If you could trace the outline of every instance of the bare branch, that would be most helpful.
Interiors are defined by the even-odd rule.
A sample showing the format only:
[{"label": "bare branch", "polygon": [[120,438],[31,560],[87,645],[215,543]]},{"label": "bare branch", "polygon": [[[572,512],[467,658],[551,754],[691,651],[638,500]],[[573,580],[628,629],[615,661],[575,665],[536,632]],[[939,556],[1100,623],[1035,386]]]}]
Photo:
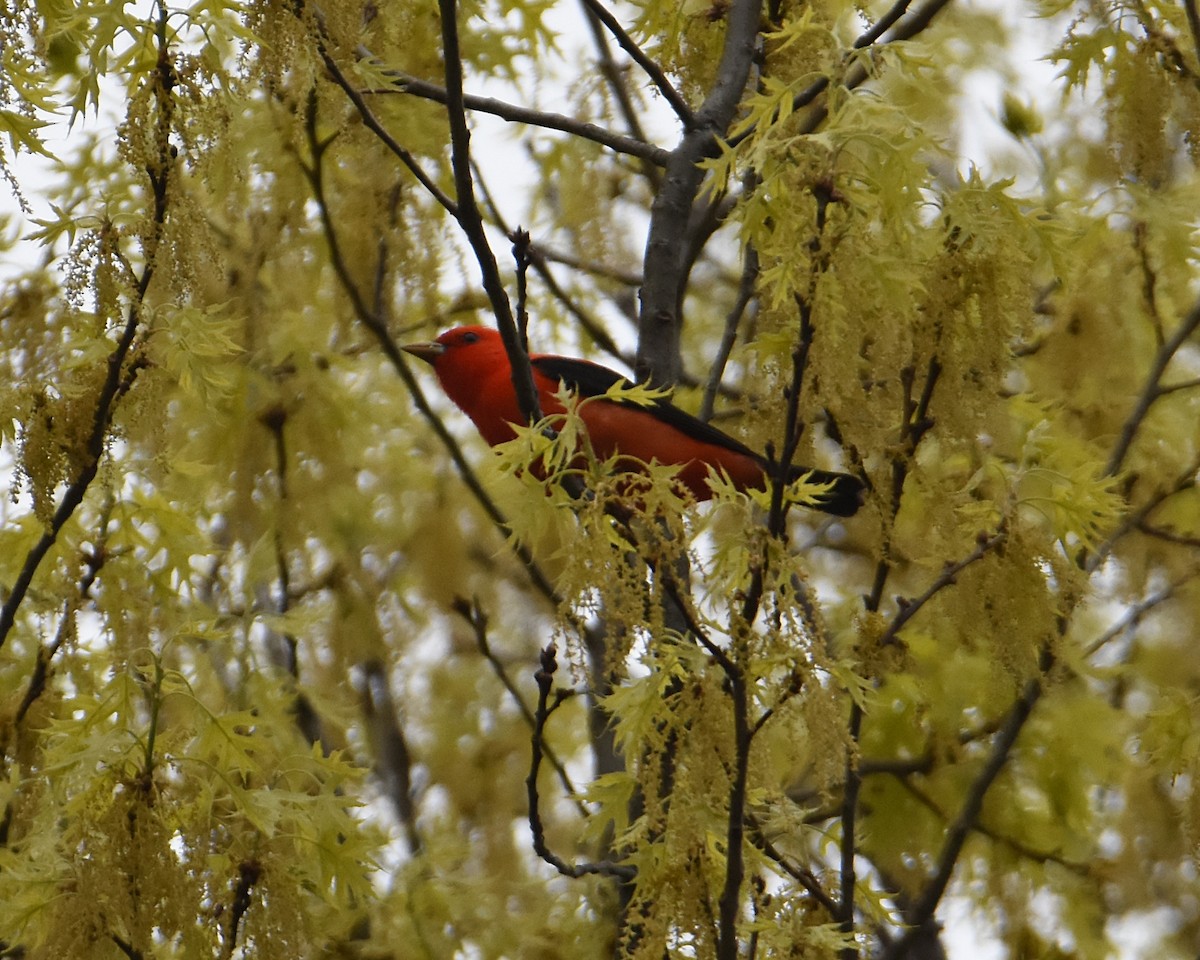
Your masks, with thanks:
[{"label": "bare branch", "polygon": [[[996,736],[989,757],[969,788],[960,812],[948,828],[934,874],[905,917],[911,928],[893,943],[884,955],[884,960],[896,960],[903,955],[921,927],[932,918],[947,888],[967,837],[977,824],[986,794],[1007,762],[1018,737],[1044,691],[1043,679],[1039,677],[1028,681]],[[1053,661],[1048,649],[1043,649],[1041,671],[1043,677]]]},{"label": "bare branch", "polygon": [[91,426],[82,451],[84,462],[73,480],[68,484],[47,528],[29,551],[0,611],[0,649],[14,626],[18,609],[25,598],[40,566],[66,524],[79,506],[97,474],[117,402],[128,391],[142,364],[126,364],[142,324],[142,313],[145,297],[156,272],[159,248],[163,237],[168,211],[168,189],[174,165],[170,136],[174,113],[173,89],[176,82],[164,25],[159,31],[158,63],[153,82],[153,93],[158,105],[155,133],[158,155],[144,170],[150,189],[151,206],[150,225],[144,240],[142,272],[133,289],[124,325],[106,360],[106,372],[97,395]]},{"label": "bare branch", "polygon": [[1200,326],[1200,301],[1198,301],[1184,318],[1171,336],[1157,352],[1149,370],[1144,388],[1122,429],[1104,472],[1104,476],[1114,476],[1119,472],[1142,424],[1154,403],[1164,395],[1161,379],[1168,365],[1182,346]]},{"label": "bare branch", "polygon": [[977,562],[1004,542],[1007,536],[1007,528],[1003,525],[995,532],[990,534],[982,533],[978,536],[975,549],[965,557],[955,562],[946,564],[940,574],[922,594],[911,600],[897,598],[898,610],[878,642],[882,646],[892,643],[902,628],[923,606],[944,589],[954,584],[958,575],[968,567]]},{"label": "bare branch", "polygon": [[690,107],[674,87],[662,69],[640,49],[608,9],[597,0],[580,0],[589,12],[607,28],[627,55],[645,72],[686,128],[693,127],[695,120]]},{"label": "bare branch", "polygon": [[658,386],[678,382],[680,370],[681,305],[686,277],[686,265],[682,253],[686,250],[689,222],[703,176],[697,163],[714,154],[718,138],[725,134],[742,97],[753,61],[762,4],[754,0],[734,0],[728,11],[724,46],[715,82],[703,105],[695,113],[694,121],[670,156],[663,186],[653,203],[645,260],[639,328],[637,376]]},{"label": "bare branch", "polygon": [[[634,137],[618,134],[591,123],[584,122],[565,115],[533,109],[487,97],[464,94],[463,102],[466,109],[496,116],[507,121],[556,130],[596,143],[624,155],[632,156],[658,167],[666,166],[668,151]],[[396,79],[398,87],[360,91],[365,95],[379,95],[402,93],[445,104],[448,96],[446,89],[421,79],[390,70],[385,72]]]},{"label": "bare branch", "polygon": [[412,755],[398,717],[384,667],[379,661],[369,661],[363,665],[365,677],[361,697],[364,716],[375,754],[375,770],[404,830],[406,843],[410,854],[415,856],[422,850],[422,842],[417,826],[417,814],[411,775]]},{"label": "bare branch", "polygon": [[463,97],[463,67],[459,45],[456,0],[438,0],[441,19],[447,100],[446,104],[451,136],[451,150],[458,205],[457,220],[473,250],[510,362],[513,384],[520,409],[529,424],[541,419],[540,405],[527,352],[520,342],[520,336],[495,258],[488,241],[474,194],[470,157],[470,138]]},{"label": "bare branch", "polygon": [[[478,648],[513,701],[531,730],[536,729],[537,721],[534,713],[529,707],[510,676],[505,665],[491,648],[488,636],[488,618],[476,600],[469,601],[458,597],[453,604],[454,611],[465,620],[472,630]],[[566,793],[572,800],[581,816],[587,817],[591,813],[579,797],[578,791],[573,783],[565,766],[548,744],[543,744],[543,753],[554,769]]]},{"label": "bare branch", "polygon": [[544,735],[546,722],[554,707],[550,705],[550,695],[553,689],[553,675],[557,671],[556,648],[552,642],[541,653],[539,670],[535,674],[539,692],[532,738],[530,771],[526,779],[528,803],[528,816],[534,850],[538,856],[565,876],[576,878],[589,874],[610,875],[628,883],[636,877],[635,867],[607,861],[589,862],[575,864],[565,861],[548,848],[539,809],[538,774],[545,750]]}]

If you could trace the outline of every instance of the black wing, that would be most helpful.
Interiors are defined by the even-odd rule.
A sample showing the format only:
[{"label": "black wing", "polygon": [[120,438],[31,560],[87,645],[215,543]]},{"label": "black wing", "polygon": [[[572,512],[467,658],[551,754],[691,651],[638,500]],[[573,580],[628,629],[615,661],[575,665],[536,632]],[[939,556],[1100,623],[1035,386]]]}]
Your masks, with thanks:
[{"label": "black wing", "polygon": [[[551,355],[531,357],[531,365],[541,374],[564,383],[583,397],[600,397],[616,384],[631,385],[627,378],[610,369],[590,361]],[[865,490],[863,482],[857,476],[792,464],[787,475],[791,482],[805,476],[811,482],[832,485],[830,490],[819,497],[813,506],[825,512],[840,516],[852,516],[861,504]],[[658,419],[697,441],[721,447],[748,457],[762,465],[765,473],[770,473],[771,465],[764,457],[718,429],[675,407],[664,399],[658,399],[645,408]]]},{"label": "black wing", "polygon": [[[531,365],[542,374],[562,382],[583,397],[603,396],[613,385],[633,386],[628,379],[608,368],[586,360],[549,355],[532,358]],[[658,419],[697,441],[723,447],[762,462],[763,458],[745,445],[709,424],[675,407],[665,399],[658,399],[645,408]]]}]

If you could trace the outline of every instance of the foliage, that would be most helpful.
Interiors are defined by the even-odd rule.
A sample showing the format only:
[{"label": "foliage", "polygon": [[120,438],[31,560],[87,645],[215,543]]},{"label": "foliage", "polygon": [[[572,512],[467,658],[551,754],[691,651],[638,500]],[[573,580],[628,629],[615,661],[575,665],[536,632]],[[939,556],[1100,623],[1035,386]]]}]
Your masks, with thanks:
[{"label": "foliage", "polygon": [[[1191,641],[1200,615],[1200,309],[1196,234],[1200,27],[1193,3],[1032,1],[1020,7],[1059,73],[1051,93],[1021,85],[1016,14],[950,0],[581,4],[582,57],[557,4],[519,0],[166,4],[10,4],[0,20],[0,166],[20,208],[0,237],[0,463],[11,478],[0,542],[0,945],[29,957],[937,957],[953,937],[992,939],[1011,955],[1114,956],[1120,928],[1152,913],[1154,956],[1194,956],[1200,940],[1196,853],[1200,829],[1200,664]],[[464,322],[496,322],[511,342],[526,312],[533,347],[626,361],[647,385],[619,389],[625,402],[651,402],[661,386],[769,457],[848,470],[867,480],[866,505],[845,522],[811,511],[811,485],[741,493],[717,475],[711,505],[692,504],[657,463],[635,476],[584,457],[575,406],[489,453],[397,347]],[[997,137],[983,157],[963,154],[965,91],[989,70],[1013,88],[996,94]],[[967,930],[940,930],[951,898],[974,916]],[[526,156],[527,178],[505,156],[515,140]],[[520,125],[492,140],[489,115]]]}]

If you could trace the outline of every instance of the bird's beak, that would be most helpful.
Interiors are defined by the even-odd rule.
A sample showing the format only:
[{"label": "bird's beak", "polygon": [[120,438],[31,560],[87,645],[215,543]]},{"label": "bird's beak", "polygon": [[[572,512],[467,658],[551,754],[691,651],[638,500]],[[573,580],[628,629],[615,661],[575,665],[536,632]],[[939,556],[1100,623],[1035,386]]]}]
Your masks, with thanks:
[{"label": "bird's beak", "polygon": [[435,341],[422,341],[401,346],[401,349],[431,364],[435,363],[438,357],[445,352],[445,346]]}]

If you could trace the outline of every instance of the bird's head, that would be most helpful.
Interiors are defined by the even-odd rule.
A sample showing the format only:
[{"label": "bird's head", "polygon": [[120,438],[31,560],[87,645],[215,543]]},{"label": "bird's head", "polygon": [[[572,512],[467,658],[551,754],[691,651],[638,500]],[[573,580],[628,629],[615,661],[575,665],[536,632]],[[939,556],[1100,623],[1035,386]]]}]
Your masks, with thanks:
[{"label": "bird's head", "polygon": [[446,331],[434,340],[409,344],[402,347],[404,351],[430,363],[446,395],[470,416],[489,444],[494,444],[513,438],[511,423],[523,421],[511,382],[511,367],[503,341],[498,331],[480,326],[463,326]]},{"label": "bird's head", "polygon": [[440,378],[451,377],[469,377],[483,369],[493,369],[497,363],[507,364],[507,356],[500,334],[495,330],[480,326],[465,326],[454,328],[443,333],[434,340],[411,343],[401,347],[404,351],[431,364]]}]

